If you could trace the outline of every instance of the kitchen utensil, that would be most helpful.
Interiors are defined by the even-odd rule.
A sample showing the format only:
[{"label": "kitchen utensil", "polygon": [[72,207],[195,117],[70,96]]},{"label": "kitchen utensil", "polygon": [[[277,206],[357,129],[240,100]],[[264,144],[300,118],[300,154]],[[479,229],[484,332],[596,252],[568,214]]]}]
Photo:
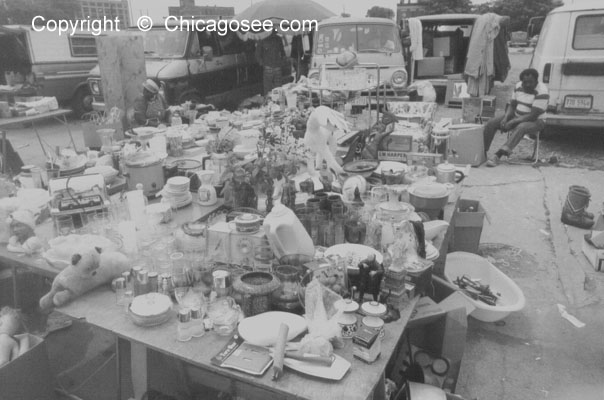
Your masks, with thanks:
[{"label": "kitchen utensil", "polygon": [[142,183],[145,196],[150,196],[154,195],[161,190],[164,186],[163,159],[154,153],[148,152],[137,152],[126,159],[124,165],[125,172],[124,174],[127,178],[129,190],[135,190],[138,183]]},{"label": "kitchen utensil", "polygon": [[436,166],[435,171],[436,178],[436,182],[443,183],[460,183],[465,177],[464,173],[456,169],[454,165],[446,162]]}]

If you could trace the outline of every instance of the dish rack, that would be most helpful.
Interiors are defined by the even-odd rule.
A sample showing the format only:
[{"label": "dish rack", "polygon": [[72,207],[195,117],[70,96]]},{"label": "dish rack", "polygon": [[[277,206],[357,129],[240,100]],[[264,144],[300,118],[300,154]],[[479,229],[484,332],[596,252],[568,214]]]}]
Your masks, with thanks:
[{"label": "dish rack", "polygon": [[110,204],[109,198],[107,194],[103,175],[99,174],[81,175],[56,178],[49,181],[48,187],[50,198],[50,213],[56,230],[59,231],[58,220],[62,217],[71,217],[73,222],[73,227],[77,230],[83,228],[86,224],[96,214],[104,212],[108,212]]}]

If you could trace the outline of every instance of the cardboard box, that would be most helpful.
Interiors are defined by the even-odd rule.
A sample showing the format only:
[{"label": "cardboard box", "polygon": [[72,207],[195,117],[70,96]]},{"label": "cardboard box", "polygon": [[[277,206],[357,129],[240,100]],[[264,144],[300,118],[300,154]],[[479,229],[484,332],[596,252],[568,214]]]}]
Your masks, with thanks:
[{"label": "cardboard box", "polygon": [[422,60],[417,60],[417,77],[441,76],[444,75],[444,57],[426,57]]},{"label": "cardboard box", "polygon": [[[417,313],[413,315],[406,327],[409,334],[410,343],[414,346],[424,350],[434,356],[444,358],[449,362],[449,368],[443,380],[444,389],[455,393],[456,385],[460,370],[465,347],[467,328],[467,319],[465,305],[460,305],[453,302],[444,302],[436,303],[428,297],[421,297],[416,306]],[[407,358],[406,351],[400,351],[395,361],[395,365],[399,365]]]},{"label": "cardboard box", "polygon": [[582,250],[584,254],[588,260],[595,270],[600,272],[604,272],[604,249],[599,249],[588,242],[589,234],[587,234],[584,239],[582,245]]},{"label": "cardboard box", "polygon": [[50,400],[57,400],[54,391],[54,378],[50,370],[46,344],[41,338],[28,334],[30,342],[30,350],[4,366],[0,368],[0,398],[5,399]]},{"label": "cardboard box", "polygon": [[449,126],[450,137],[449,146],[450,150],[454,151],[454,157],[452,162],[456,164],[469,164],[478,167],[486,161],[486,154],[484,148],[484,138],[483,133],[484,129],[483,125],[466,123]]},{"label": "cardboard box", "polygon": [[467,97],[462,99],[462,121],[465,123],[474,123],[475,119],[480,116],[481,111],[482,97]]},{"label": "cardboard box", "polygon": [[[463,251],[477,254],[480,242],[480,239],[484,221],[485,211],[479,202],[475,200],[460,199],[454,212],[453,219],[453,251]],[[475,211],[466,211],[471,209]]]}]

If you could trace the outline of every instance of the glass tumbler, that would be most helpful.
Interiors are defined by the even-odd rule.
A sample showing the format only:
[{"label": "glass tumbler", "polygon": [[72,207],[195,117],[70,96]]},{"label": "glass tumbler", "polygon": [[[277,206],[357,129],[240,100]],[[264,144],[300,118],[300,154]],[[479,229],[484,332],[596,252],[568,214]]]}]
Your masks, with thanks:
[{"label": "glass tumbler", "polygon": [[75,227],[72,215],[61,215],[56,217],[56,228],[59,235],[65,236],[75,232]]}]

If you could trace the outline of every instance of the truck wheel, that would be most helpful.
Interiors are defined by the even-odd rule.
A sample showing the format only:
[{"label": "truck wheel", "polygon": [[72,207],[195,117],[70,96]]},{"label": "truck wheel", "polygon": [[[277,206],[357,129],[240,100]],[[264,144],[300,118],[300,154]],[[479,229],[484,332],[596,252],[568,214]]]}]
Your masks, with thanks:
[{"label": "truck wheel", "polygon": [[76,117],[81,118],[83,114],[92,111],[92,105],[93,99],[92,95],[90,91],[87,87],[80,87],[76,92],[71,102],[71,106],[73,110]]}]

